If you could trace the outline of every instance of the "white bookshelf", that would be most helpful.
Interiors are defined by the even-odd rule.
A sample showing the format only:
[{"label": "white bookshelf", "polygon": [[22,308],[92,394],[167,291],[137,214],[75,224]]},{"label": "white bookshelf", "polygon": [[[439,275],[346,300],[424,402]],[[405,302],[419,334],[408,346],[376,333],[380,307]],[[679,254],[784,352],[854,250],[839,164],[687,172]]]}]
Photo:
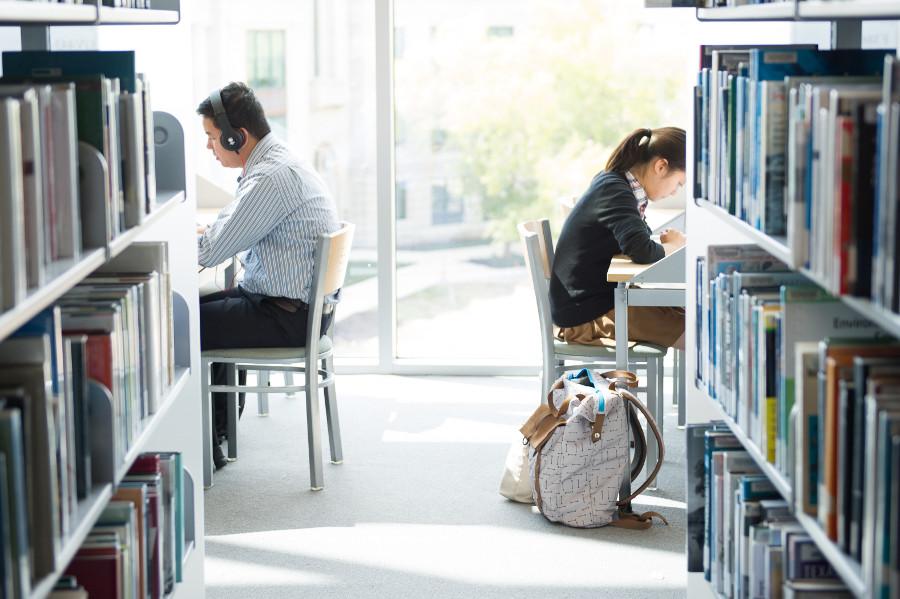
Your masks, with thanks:
[{"label": "white bookshelf", "polygon": [[730,7],[702,8],[697,8],[697,19],[703,21],[755,21],[794,20],[797,12],[793,1],[785,2],[751,5],[743,5]]},{"label": "white bookshelf", "polygon": [[88,251],[78,259],[62,260],[51,265],[48,274],[48,281],[41,287],[31,290],[24,301],[16,305],[13,309],[0,313],[0,339],[5,338],[45,308],[52,304],[60,297],[106,261],[106,248],[100,248]]},{"label": "white bookshelf", "polygon": [[[697,18],[702,21],[832,21],[832,41],[854,40],[853,31],[861,30],[861,21],[873,19],[900,19],[900,2],[893,0],[800,0],[785,3],[697,9]],[[802,273],[814,283],[827,289],[815,274],[795,263],[784,237],[769,236],[707,200],[696,200],[691,212],[705,228],[725,229],[719,234],[729,236],[727,243],[753,243],[764,249],[792,269]],[[722,410],[720,404],[709,396],[704,389],[696,387],[690,391],[688,420],[694,409],[703,416],[702,421],[708,418],[724,422],[784,498],[793,506],[791,481],[768,461],[746,432]],[[795,517],[819,548],[851,592],[858,597],[867,597],[867,591],[859,563],[841,550],[826,534],[816,518],[795,511]],[[839,299],[861,315],[875,322],[887,332],[900,338],[900,316],[874,304],[866,298],[843,296]],[[701,575],[690,574],[689,579],[689,596],[715,593]],[[704,234],[688,235],[688,248],[694,256],[705,255]],[[689,265],[688,280],[694,279],[693,267]],[[693,328],[693,314],[688,316],[688,326]]]},{"label": "white bookshelf", "polygon": [[722,208],[706,200],[699,200],[698,205],[709,212],[722,222],[749,238],[756,244],[786,264],[789,268],[794,268],[792,255],[787,245],[786,237],[778,237],[770,236],[732,215]]},{"label": "white bookshelf", "polygon": [[869,20],[900,19],[900,4],[894,0],[792,0],[783,2],[697,9],[697,19],[703,21],[792,21],[813,20],[817,21],[850,20]]},{"label": "white bookshelf", "polygon": [[[203,564],[203,504],[202,485],[194,484],[192,473],[202,472],[200,389],[199,380],[199,330],[198,319],[194,203],[186,201],[183,133],[177,121],[166,113],[154,113],[154,126],[165,129],[165,148],[157,141],[157,205],[140,225],[124,232],[102,247],[85,250],[78,259],[58,261],[49,267],[45,284],[29,292],[24,301],[0,315],[0,340],[4,339],[92,273],[136,242],[165,241],[169,244],[169,273],[173,290],[176,370],[172,385],[158,401],[157,411],[144,420],[122,463],[111,465],[111,482],[97,484],[87,498],[79,501],[69,534],[62,541],[55,571],[34,584],[28,599],[42,599],[48,596],[115,492],[115,488],[140,453],[147,451],[180,451],[185,469],[185,533],[184,580],[175,587],[173,597],[194,599],[204,597]],[[163,25],[180,23],[180,0],[154,0],[154,10],[111,8],[89,4],[77,5],[9,0],[0,0],[0,24],[20,26],[33,32],[44,28],[68,25]]]},{"label": "white bookshelf", "polygon": [[[860,564],[845,553],[832,541],[827,536],[818,521],[805,513],[794,511],[794,517],[811,537],[853,594],[859,597],[865,596],[865,584],[862,578]],[[704,393],[703,397],[711,406],[716,415],[715,419],[723,421],[739,441],[747,452],[773,484],[785,500],[793,507],[793,494],[790,480],[772,464],[767,461],[760,450],[746,432],[730,417],[722,409],[718,402]],[[710,584],[700,576],[702,583]]]},{"label": "white bookshelf", "polygon": [[[768,252],[783,262],[793,270],[798,270],[814,283],[827,289],[827,285],[812,272],[795,264],[784,237],[771,237],[760,231],[721,208],[705,200],[699,200],[697,204],[719,222],[744,235],[750,241]],[[900,314],[892,312],[874,303],[866,298],[847,295],[843,295],[838,298],[855,310],[858,314],[871,320],[893,336],[900,338]]]},{"label": "white bookshelf", "polygon": [[117,8],[100,6],[99,12],[96,16],[96,24],[103,25],[170,24],[177,24],[180,20],[180,13],[176,10],[137,9]]}]

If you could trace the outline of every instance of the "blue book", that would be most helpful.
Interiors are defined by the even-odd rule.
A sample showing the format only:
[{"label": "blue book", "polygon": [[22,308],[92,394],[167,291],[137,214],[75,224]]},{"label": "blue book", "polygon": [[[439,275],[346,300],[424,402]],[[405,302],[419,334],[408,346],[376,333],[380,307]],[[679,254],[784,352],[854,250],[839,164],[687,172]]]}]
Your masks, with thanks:
[{"label": "blue book", "polygon": [[24,458],[25,451],[20,410],[14,409],[2,409],[0,413],[0,455],[4,456],[5,472],[0,488],[2,495],[3,510],[8,514],[8,528],[5,532],[4,539],[10,542],[11,565],[12,573],[4,572],[4,579],[8,577],[13,587],[13,596],[27,597],[30,590],[31,580],[31,571],[29,555],[29,538],[26,491],[26,480]]},{"label": "blue book", "polygon": [[896,50],[880,49],[852,49],[822,50],[806,48],[788,49],[754,49],[750,51],[750,78],[754,81],[782,81],[786,76],[847,75],[866,75],[879,76],[883,73],[885,55],[894,54]]},{"label": "blue book", "polygon": [[3,52],[2,63],[4,77],[36,79],[64,79],[98,75],[119,79],[122,91],[134,93],[136,77],[135,51],[19,51],[17,52]]},{"label": "blue book", "polygon": [[58,397],[61,391],[62,378],[66,374],[62,370],[63,359],[62,354],[62,333],[60,309],[56,306],[52,306],[39,313],[19,328],[12,336],[17,338],[47,336],[50,341],[51,353],[52,391]]},{"label": "blue book", "polygon": [[722,451],[743,451],[743,447],[740,442],[730,431],[712,430],[705,433],[704,463],[706,483],[705,506],[705,521],[704,566],[704,576],[707,581],[711,580],[711,567],[714,559],[713,552],[709,550],[712,546],[711,537],[717,525],[714,521],[714,511],[711,503],[713,495],[712,491],[713,477],[712,467],[713,463],[713,454]]}]

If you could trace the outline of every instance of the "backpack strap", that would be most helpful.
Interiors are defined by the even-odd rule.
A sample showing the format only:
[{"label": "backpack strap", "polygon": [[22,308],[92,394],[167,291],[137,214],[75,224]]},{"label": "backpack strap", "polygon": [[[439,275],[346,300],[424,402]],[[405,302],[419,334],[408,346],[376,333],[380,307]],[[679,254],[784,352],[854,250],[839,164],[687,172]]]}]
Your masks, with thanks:
[{"label": "backpack strap", "polygon": [[636,530],[644,530],[649,529],[652,525],[652,518],[657,516],[665,525],[669,525],[667,521],[660,513],[650,511],[640,514],[632,512],[628,512],[620,509],[617,515],[610,523],[611,526],[627,529]]},{"label": "backpack strap", "polygon": [[633,372],[622,370],[612,370],[601,374],[602,377],[610,382],[610,390],[616,390],[616,383],[621,383],[630,388],[634,388],[638,387],[639,381],[637,375]]},{"label": "backpack strap", "polygon": [[645,407],[636,397],[626,390],[620,389],[619,391],[626,405],[631,405],[643,414],[650,429],[654,434],[659,450],[659,457],[652,471],[638,489],[634,491],[627,499],[621,500],[617,503],[620,507],[624,507],[630,504],[630,502],[647,488],[655,478],[659,472],[665,455],[665,449],[662,437],[659,431],[657,424]]}]

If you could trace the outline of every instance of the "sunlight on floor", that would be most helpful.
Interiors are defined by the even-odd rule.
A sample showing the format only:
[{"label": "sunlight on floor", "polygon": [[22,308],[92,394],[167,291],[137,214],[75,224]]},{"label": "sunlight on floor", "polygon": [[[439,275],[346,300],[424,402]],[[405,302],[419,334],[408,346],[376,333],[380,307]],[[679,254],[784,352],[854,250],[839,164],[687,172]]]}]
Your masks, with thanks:
[{"label": "sunlight on floor", "polygon": [[230,560],[207,555],[205,562],[205,578],[207,587],[267,586],[301,586],[308,587],[334,585],[339,582],[337,578],[330,576],[298,569],[294,567],[289,568],[259,565],[243,561]]},{"label": "sunlight on floor", "polygon": [[[683,577],[667,580],[664,572],[678,571],[684,558],[682,553],[663,551],[647,547],[649,537],[634,538],[634,544],[606,541],[596,537],[585,538],[492,526],[466,526],[364,523],[344,528],[327,527],[207,537],[207,545],[210,555],[240,549],[284,555],[284,568],[309,567],[304,561],[333,561],[473,584],[504,586],[538,586],[563,584],[567,587],[596,587],[600,582],[613,588],[634,585],[634,563],[648,564],[642,585],[663,589],[684,585]],[[561,563],[589,565],[594,556],[603,556],[603,561],[595,567],[534,568],[534,551],[546,554],[551,561],[568,556],[580,556],[574,562],[567,558]],[[308,575],[301,570],[300,577]]]},{"label": "sunlight on floor", "polygon": [[[414,432],[386,429],[382,436],[382,441],[388,443],[509,443],[516,438],[509,425],[456,418],[446,418],[439,426],[425,430]],[[397,425],[393,421],[391,425]]]}]

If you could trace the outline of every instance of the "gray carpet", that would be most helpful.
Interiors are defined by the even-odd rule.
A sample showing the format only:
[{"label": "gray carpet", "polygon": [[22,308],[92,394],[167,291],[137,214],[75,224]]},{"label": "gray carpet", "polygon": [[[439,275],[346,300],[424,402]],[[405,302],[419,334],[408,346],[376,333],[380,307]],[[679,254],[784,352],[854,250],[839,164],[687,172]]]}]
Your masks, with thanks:
[{"label": "gray carpet", "polygon": [[326,438],[325,491],[309,491],[303,397],[270,396],[270,418],[257,418],[255,396],[249,396],[240,431],[239,459],[216,474],[214,487],[206,492],[206,581],[208,598],[479,597],[681,597],[685,596],[683,431],[676,429],[672,409],[666,409],[667,455],[658,491],[649,492],[634,509],[659,511],[671,525],[656,524],[646,532],[610,528],[579,530],[549,523],[531,507],[509,502],[496,493],[508,446],[536,404],[537,379],[511,378],[413,377],[358,375],[338,377],[345,464],[329,465]]}]

